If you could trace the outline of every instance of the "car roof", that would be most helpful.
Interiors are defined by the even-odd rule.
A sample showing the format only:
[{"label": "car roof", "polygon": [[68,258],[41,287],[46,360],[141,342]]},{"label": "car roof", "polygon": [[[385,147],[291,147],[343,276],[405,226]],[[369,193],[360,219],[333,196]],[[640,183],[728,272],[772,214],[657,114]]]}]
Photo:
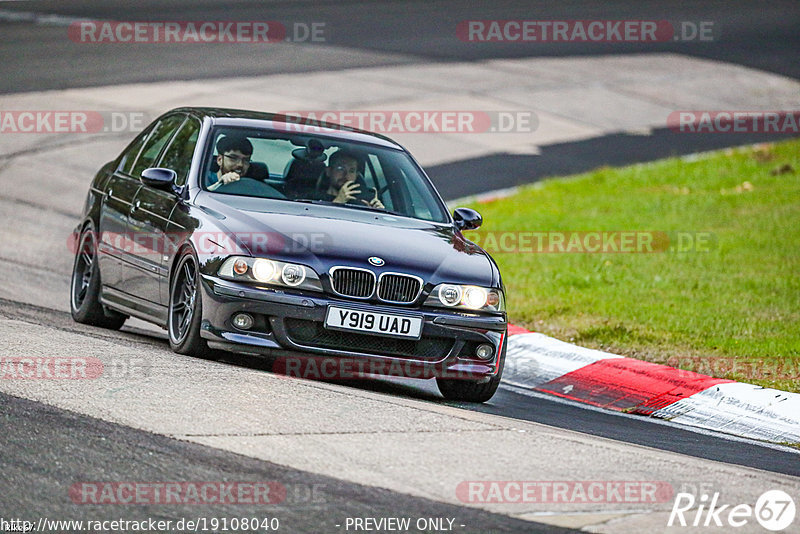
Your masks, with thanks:
[{"label": "car roof", "polygon": [[210,118],[216,126],[236,126],[272,129],[300,135],[316,134],[353,142],[367,143],[405,151],[403,147],[391,139],[382,135],[351,127],[323,121],[279,114],[237,109],[202,107],[182,107],[170,111],[169,113],[181,112],[191,114],[201,119]]}]

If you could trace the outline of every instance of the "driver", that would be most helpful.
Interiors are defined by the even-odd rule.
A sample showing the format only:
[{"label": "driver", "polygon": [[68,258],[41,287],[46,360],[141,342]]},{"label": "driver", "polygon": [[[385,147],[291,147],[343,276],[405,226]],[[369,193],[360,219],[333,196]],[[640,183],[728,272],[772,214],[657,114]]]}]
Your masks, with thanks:
[{"label": "driver", "polygon": [[219,139],[217,143],[216,148],[218,155],[216,160],[219,167],[218,171],[209,171],[207,178],[208,190],[213,191],[222,186],[238,181],[248,170],[253,149],[251,142],[244,136],[227,135]]},{"label": "driver", "polygon": [[342,204],[349,203],[362,203],[374,208],[385,209],[384,205],[378,197],[375,190],[367,187],[359,171],[359,159],[356,154],[341,149],[331,155],[327,166],[317,185],[316,197],[320,199]]}]

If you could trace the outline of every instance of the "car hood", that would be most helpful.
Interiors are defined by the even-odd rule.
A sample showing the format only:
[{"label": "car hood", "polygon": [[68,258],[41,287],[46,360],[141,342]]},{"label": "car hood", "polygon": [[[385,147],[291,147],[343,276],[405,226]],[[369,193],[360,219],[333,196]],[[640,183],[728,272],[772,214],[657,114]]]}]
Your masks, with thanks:
[{"label": "car hood", "polygon": [[[322,275],[335,265],[368,268],[379,274],[383,272],[400,272],[420,276],[427,283],[451,282],[487,286],[499,286],[499,277],[491,259],[481,248],[465,239],[452,225],[435,223],[372,211],[324,205],[216,195],[206,203],[206,210],[212,211],[220,224],[254,255],[306,264]],[[372,266],[369,261],[373,256],[384,260],[383,266]]]}]

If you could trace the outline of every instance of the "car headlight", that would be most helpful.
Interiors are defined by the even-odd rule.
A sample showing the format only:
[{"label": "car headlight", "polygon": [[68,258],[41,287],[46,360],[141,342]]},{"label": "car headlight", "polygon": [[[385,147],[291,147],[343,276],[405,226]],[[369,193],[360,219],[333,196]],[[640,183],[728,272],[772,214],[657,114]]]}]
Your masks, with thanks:
[{"label": "car headlight", "polygon": [[240,257],[229,257],[223,263],[217,272],[221,278],[240,282],[250,282],[317,291],[322,291],[322,285],[316,272],[307,266],[264,258]]},{"label": "car headlight", "polygon": [[439,284],[433,290],[423,305],[430,306],[466,309],[476,311],[505,311],[505,305],[503,293],[498,289],[477,286],[450,284]]}]

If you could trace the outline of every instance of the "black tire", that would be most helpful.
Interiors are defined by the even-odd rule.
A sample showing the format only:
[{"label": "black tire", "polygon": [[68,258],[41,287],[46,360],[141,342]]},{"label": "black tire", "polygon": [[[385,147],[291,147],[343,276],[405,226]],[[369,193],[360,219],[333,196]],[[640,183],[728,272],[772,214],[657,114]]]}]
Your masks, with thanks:
[{"label": "black tire", "polygon": [[95,232],[88,226],[80,235],[74,261],[70,289],[70,302],[71,316],[76,322],[116,330],[121,328],[128,316],[112,310],[107,309],[100,303],[100,291],[101,285],[96,237]]},{"label": "black tire", "polygon": [[447,400],[480,403],[488,401],[492,398],[500,384],[506,356],[507,339],[507,335],[505,335],[497,374],[488,381],[483,383],[462,379],[452,379],[436,378],[437,384],[441,393]]},{"label": "black tire", "polygon": [[207,358],[211,356],[211,352],[206,341],[200,337],[200,326],[202,318],[202,301],[200,293],[200,275],[198,261],[194,253],[189,247],[182,251],[170,283],[170,289],[168,311],[168,336],[171,349],[176,353],[198,357]]}]

